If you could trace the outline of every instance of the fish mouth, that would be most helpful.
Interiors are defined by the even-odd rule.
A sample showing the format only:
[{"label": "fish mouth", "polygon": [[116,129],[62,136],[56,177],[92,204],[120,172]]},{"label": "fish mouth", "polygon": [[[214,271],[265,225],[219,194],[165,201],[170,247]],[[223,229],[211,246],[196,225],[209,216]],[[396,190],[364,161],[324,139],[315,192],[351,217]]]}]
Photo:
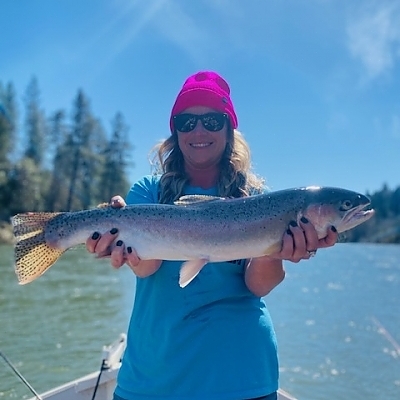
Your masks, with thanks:
[{"label": "fish mouth", "polygon": [[359,205],[353,208],[346,213],[342,220],[342,225],[346,227],[346,230],[350,229],[366,221],[372,217],[375,213],[375,209],[365,209],[371,204],[369,200],[368,202]]}]

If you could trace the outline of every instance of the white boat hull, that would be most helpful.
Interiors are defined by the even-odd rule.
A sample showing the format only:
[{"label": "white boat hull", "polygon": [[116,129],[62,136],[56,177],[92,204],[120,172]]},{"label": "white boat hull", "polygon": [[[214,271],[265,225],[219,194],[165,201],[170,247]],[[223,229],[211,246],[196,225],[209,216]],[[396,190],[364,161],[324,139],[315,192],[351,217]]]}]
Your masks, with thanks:
[{"label": "white boat hull", "polygon": [[[120,338],[110,346],[103,348],[103,366],[106,368],[102,370],[98,386],[97,383],[100,372],[95,372],[52,389],[40,395],[40,399],[55,400],[92,400],[95,389],[97,391],[94,400],[112,400],[114,391],[116,384],[116,379],[120,365],[121,358],[126,345],[126,335],[121,334]],[[282,390],[278,390],[278,400],[297,400]],[[34,397],[28,400],[38,400],[38,398]]]},{"label": "white boat hull", "polygon": [[[92,400],[97,380],[100,372],[95,372],[81,378],[52,389],[40,395],[41,399],[58,400]],[[120,367],[103,371],[98,388],[97,388],[95,400],[112,400],[116,382],[116,378],[119,368]],[[29,400],[37,400],[35,397]]]}]

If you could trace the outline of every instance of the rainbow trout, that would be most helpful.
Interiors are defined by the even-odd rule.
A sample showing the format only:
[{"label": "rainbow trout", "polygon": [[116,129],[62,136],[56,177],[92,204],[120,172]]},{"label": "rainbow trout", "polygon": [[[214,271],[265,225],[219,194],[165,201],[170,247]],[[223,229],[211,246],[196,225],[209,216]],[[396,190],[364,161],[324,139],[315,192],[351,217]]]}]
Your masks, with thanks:
[{"label": "rainbow trout", "polygon": [[15,270],[20,284],[26,284],[36,279],[55,263],[62,253],[72,247],[84,243],[94,231],[104,232],[116,227],[119,232],[118,238],[128,246],[134,248],[141,259],[185,260],[182,266],[179,283],[184,288],[208,262],[216,262],[250,258],[271,254],[280,250],[283,236],[291,220],[298,222],[303,215],[314,225],[320,238],[325,237],[330,226],[334,225],[339,233],[346,231],[366,221],[373,215],[374,210],[364,210],[371,202],[365,195],[339,188],[320,187],[309,187],[277,191],[249,197],[230,199],[202,196],[184,196],[173,205],[159,204],[149,204],[129,205],[119,209],[107,207],[75,212],[18,214],[12,218],[15,240]]}]

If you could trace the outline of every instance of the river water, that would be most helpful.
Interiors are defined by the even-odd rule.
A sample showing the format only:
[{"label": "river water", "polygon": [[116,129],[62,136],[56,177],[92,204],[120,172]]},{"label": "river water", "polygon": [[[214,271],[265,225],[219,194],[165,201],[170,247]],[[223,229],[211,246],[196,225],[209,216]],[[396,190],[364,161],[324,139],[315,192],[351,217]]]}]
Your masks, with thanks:
[{"label": "river water", "polygon": [[[277,331],[281,370],[281,387],[301,400],[334,400],[400,399],[400,245],[338,244],[333,248],[320,250],[316,258],[296,264],[287,263],[287,278],[266,299]],[[113,270],[106,261],[95,260],[81,248],[70,250],[42,277],[29,285],[19,286],[13,270],[13,250],[11,246],[0,246],[0,349],[39,393],[100,368],[102,346],[111,343],[126,329],[133,301],[135,278],[128,268]],[[0,399],[22,399],[31,397],[31,393],[20,381],[6,364],[0,358]]]}]

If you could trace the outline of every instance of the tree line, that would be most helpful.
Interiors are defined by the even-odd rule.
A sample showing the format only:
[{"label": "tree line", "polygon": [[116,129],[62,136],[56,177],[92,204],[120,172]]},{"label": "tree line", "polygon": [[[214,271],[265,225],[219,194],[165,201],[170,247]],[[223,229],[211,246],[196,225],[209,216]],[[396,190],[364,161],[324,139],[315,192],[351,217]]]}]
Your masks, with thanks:
[{"label": "tree line", "polygon": [[[126,171],[131,162],[131,152],[133,148],[128,140],[128,128],[121,113],[117,112],[111,123],[110,132],[106,131],[99,118],[95,117],[91,110],[89,101],[83,90],[79,89],[73,101],[69,119],[65,110],[58,110],[48,115],[41,107],[39,86],[36,78],[32,78],[27,87],[23,98],[25,110],[23,124],[19,120],[19,113],[14,86],[11,82],[4,85],[0,80],[0,220],[9,221],[10,216],[26,211],[70,211],[90,208],[109,199],[117,193],[126,193],[129,185]],[[365,193],[372,199],[372,206],[376,211],[375,217],[345,234],[343,240],[355,242],[364,241],[400,243],[400,187],[392,190],[384,183],[382,189],[372,193]]]},{"label": "tree line", "polygon": [[373,193],[367,193],[371,200],[371,206],[375,209],[375,214],[370,220],[345,234],[346,240],[355,242],[362,241],[385,243],[400,243],[400,186],[393,190],[389,188],[387,184],[383,184],[382,189],[379,190]]},{"label": "tree line", "polygon": [[128,128],[121,113],[117,111],[107,132],[99,118],[95,117],[91,109],[89,99],[80,88],[72,102],[72,108],[69,118],[66,111],[62,109],[46,114],[40,103],[40,92],[37,79],[33,77],[27,86],[23,99],[24,109],[24,120],[20,122],[17,98],[14,86],[11,82],[4,84],[0,81],[0,220],[8,221],[11,215],[29,211],[70,211],[90,208],[109,199],[117,193],[126,193],[128,189],[127,168],[131,164],[131,153],[133,147],[128,140]]}]

